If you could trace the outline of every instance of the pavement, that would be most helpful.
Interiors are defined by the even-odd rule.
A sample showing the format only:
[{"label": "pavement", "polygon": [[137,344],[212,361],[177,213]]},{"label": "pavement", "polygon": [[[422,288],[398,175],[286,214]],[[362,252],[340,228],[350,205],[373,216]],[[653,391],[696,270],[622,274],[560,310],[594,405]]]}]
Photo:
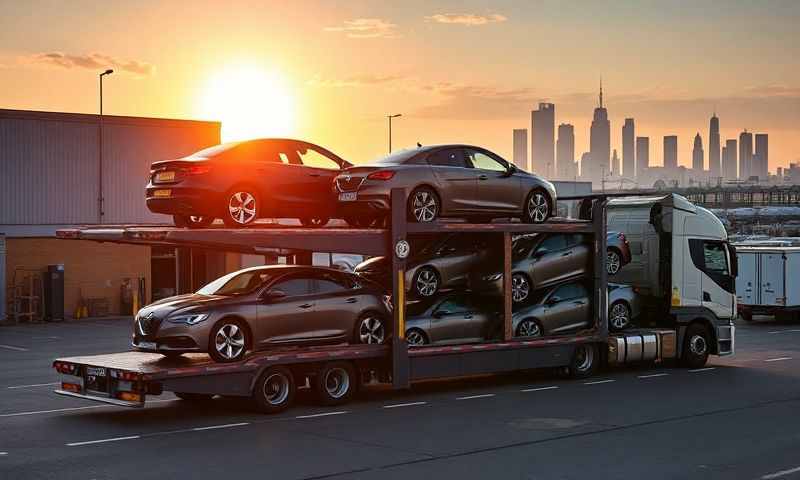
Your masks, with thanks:
[{"label": "pavement", "polygon": [[780,479],[800,478],[800,323],[777,322],[767,317],[738,325],[735,357],[711,358],[706,368],[692,370],[653,365],[610,369],[584,380],[567,380],[546,372],[526,373],[417,384],[410,391],[366,390],[354,401],[341,407],[319,407],[307,393],[301,392],[296,407],[274,417],[255,413],[244,400],[218,398],[206,404],[191,404],[168,394],[150,398],[144,409],[129,409],[58,396],[52,392],[58,378],[50,366],[55,356],[109,353],[128,349],[130,322],[117,320],[93,320],[0,328],[0,479],[123,479],[176,478],[361,479],[492,478],[501,479],[671,478]]}]

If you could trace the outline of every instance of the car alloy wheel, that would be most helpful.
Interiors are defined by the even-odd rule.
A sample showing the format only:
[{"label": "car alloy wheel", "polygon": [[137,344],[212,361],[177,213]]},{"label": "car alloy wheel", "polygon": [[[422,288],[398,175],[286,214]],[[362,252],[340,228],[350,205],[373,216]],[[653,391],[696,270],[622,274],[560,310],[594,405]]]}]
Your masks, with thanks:
[{"label": "car alloy wheel", "polygon": [[257,211],[257,202],[256,198],[251,192],[245,191],[236,191],[230,195],[228,205],[228,212],[231,219],[238,225],[246,225],[252,222],[256,219]]},{"label": "car alloy wheel", "polygon": [[417,329],[412,329],[407,332],[406,336],[406,340],[409,345],[414,346],[419,346],[423,345],[427,343],[426,338],[424,334],[421,330]]},{"label": "car alloy wheel", "polygon": [[381,319],[373,315],[369,315],[362,317],[359,323],[358,334],[358,339],[361,344],[381,344],[384,342],[386,335],[385,328]]},{"label": "car alloy wheel", "polygon": [[224,323],[217,331],[214,340],[214,347],[219,357],[226,361],[235,361],[243,355],[245,348],[245,338],[243,330],[240,326],[235,323]]},{"label": "car alloy wheel", "polygon": [[608,275],[614,275],[620,271],[621,265],[621,259],[619,253],[614,250],[609,249],[607,253],[607,259],[606,266]]},{"label": "car alloy wheel", "polygon": [[515,303],[519,303],[524,301],[528,298],[530,291],[530,285],[527,277],[523,274],[517,274],[512,275],[512,298]]},{"label": "car alloy wheel", "polygon": [[535,320],[531,319],[525,319],[518,325],[517,330],[517,337],[538,337],[542,335],[542,332],[538,324]]},{"label": "car alloy wheel", "polygon": [[614,330],[622,330],[626,328],[630,325],[630,311],[626,304],[622,302],[616,302],[611,308],[609,315],[609,323]]},{"label": "car alloy wheel", "polygon": [[422,188],[417,190],[413,193],[411,205],[413,218],[416,222],[423,223],[431,222],[437,217],[439,209],[438,201],[435,194],[429,189],[425,188]]},{"label": "car alloy wheel", "polygon": [[422,297],[431,297],[437,292],[439,284],[438,283],[438,277],[435,271],[429,268],[423,268],[417,275],[415,285],[416,292]]},{"label": "car alloy wheel", "polygon": [[538,191],[535,191],[529,196],[526,208],[527,208],[527,218],[533,223],[542,223],[546,221],[550,213],[550,208],[549,201],[545,193]]}]

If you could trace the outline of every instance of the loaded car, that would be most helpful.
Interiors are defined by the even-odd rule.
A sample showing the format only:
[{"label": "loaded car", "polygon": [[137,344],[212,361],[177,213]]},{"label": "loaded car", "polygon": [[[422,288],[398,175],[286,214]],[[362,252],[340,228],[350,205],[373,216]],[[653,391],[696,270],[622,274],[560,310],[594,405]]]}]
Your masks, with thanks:
[{"label": "loaded car", "polygon": [[482,299],[463,293],[456,293],[437,298],[411,303],[407,307],[407,317],[405,322],[406,340],[409,345],[414,346],[429,344],[438,344],[480,342],[492,336],[499,323],[502,323],[502,305],[490,299]]},{"label": "loaded car", "polygon": [[457,217],[479,222],[490,221],[494,218],[518,217],[529,223],[542,223],[552,216],[557,197],[554,185],[542,178],[519,169],[496,154],[480,147],[465,145],[437,145],[403,150],[369,164],[348,168],[336,176],[333,188],[343,217],[351,224],[363,226],[381,225],[386,223],[390,209],[390,193],[392,188],[403,187],[409,194],[407,210],[409,220],[417,222],[431,222],[441,217]]},{"label": "loaded car", "polygon": [[380,286],[352,274],[330,268],[318,267],[275,265],[250,268],[234,272],[219,278],[192,294],[182,295],[161,300],[141,309],[135,318],[132,345],[136,350],[160,353],[169,356],[190,352],[207,352],[216,362],[240,361],[248,350],[260,350],[280,346],[343,343],[383,343],[389,336],[390,301]]},{"label": "loaded car", "polygon": [[229,227],[248,226],[261,217],[284,218],[298,218],[304,226],[323,226],[335,215],[335,199],[330,192],[332,179],[351,164],[323,147],[299,140],[279,139],[258,139],[248,141],[227,143],[207,148],[180,159],[155,162],[151,165],[150,179],[146,189],[146,206],[155,213],[172,215],[175,225],[199,228],[208,226],[218,217]]}]

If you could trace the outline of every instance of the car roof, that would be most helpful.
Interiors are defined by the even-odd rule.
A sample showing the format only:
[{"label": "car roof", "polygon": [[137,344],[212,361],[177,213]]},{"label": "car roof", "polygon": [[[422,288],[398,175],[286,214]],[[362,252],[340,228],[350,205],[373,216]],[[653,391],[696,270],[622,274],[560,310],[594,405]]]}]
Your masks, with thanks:
[{"label": "car roof", "polygon": [[349,274],[349,273],[336,268],[320,266],[298,265],[291,265],[279,264],[277,265],[266,265],[250,267],[239,270],[238,273],[250,271],[264,270],[279,273],[289,273],[310,271],[311,272],[327,272],[343,274]]}]

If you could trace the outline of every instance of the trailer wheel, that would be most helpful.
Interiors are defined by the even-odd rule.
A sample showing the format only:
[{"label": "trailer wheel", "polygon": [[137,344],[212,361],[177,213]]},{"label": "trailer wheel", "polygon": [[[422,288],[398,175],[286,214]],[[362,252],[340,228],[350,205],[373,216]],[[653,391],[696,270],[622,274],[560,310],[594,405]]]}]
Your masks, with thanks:
[{"label": "trailer wheel", "polygon": [[591,376],[596,370],[600,360],[596,345],[592,344],[580,344],[575,349],[568,371],[570,377],[575,378],[585,378]]},{"label": "trailer wheel", "polygon": [[196,403],[207,402],[213,399],[213,395],[208,394],[204,394],[183,392],[173,392],[175,396],[184,401]]},{"label": "trailer wheel", "polygon": [[690,325],[686,330],[680,362],[682,366],[689,368],[701,368],[706,364],[711,344],[710,335],[708,330],[705,325],[696,323]]},{"label": "trailer wheel", "polygon": [[314,387],[317,397],[322,404],[332,406],[346,403],[353,397],[358,389],[358,377],[354,368],[350,362],[331,362],[322,366],[318,373],[314,379]]},{"label": "trailer wheel", "polygon": [[292,403],[296,390],[296,385],[291,371],[286,367],[275,366],[267,369],[257,380],[253,390],[252,397],[256,407],[260,411],[264,413],[271,414],[280,412],[288,408]]}]

